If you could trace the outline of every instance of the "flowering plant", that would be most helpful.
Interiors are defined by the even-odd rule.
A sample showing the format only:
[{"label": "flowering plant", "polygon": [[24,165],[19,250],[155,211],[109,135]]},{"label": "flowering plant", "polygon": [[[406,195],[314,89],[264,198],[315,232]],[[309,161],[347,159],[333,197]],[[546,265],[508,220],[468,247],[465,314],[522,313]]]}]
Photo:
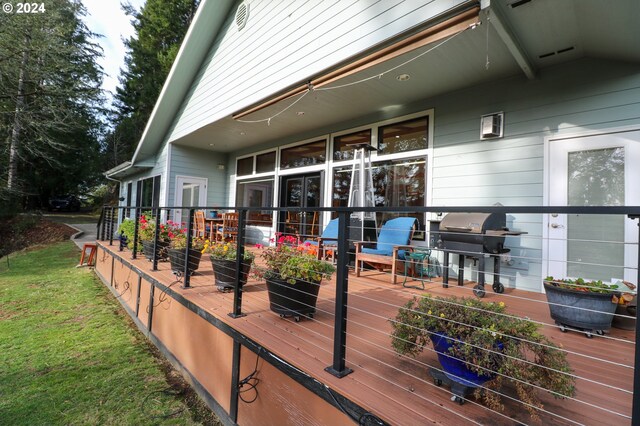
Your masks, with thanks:
[{"label": "flowering plant", "polygon": [[309,243],[301,244],[297,238],[290,236],[282,236],[279,232],[276,236],[277,240],[271,239],[276,245],[265,248],[260,256],[265,262],[267,268],[262,270],[262,275],[267,278],[278,278],[288,282],[294,285],[296,280],[304,280],[318,283],[324,278],[330,279],[336,268],[331,264],[317,258],[317,248]]},{"label": "flowering plant", "polygon": [[[140,241],[152,241],[155,237],[155,231],[156,227],[155,220],[151,214],[151,212],[143,212],[140,217],[138,234]],[[168,221],[167,224],[160,224],[159,226],[158,241],[169,241],[171,237],[169,234],[175,225],[172,221]]]},{"label": "flowering plant", "polygon": [[[237,256],[237,244],[233,242],[217,241],[213,241],[205,240],[202,252],[204,254],[208,253],[212,259],[223,260],[235,260]],[[254,253],[245,249],[243,257],[244,261],[253,261],[255,257]]]},{"label": "flowering plant", "polygon": [[[167,234],[170,241],[170,248],[184,250],[187,246],[187,229],[182,227],[181,225],[176,222],[168,221]],[[202,250],[205,244],[205,239],[201,237],[191,237],[191,248],[200,251]]]},{"label": "flowering plant", "polygon": [[[506,313],[504,302],[488,303],[473,298],[437,298],[426,294],[419,299],[415,297],[400,309],[395,319],[391,320],[392,328],[392,346],[398,353],[414,356],[421,352],[435,333],[443,334],[451,344],[449,355],[464,362],[471,371],[483,375],[496,376],[483,387],[498,390],[506,379],[514,383],[518,396],[533,418],[537,417],[535,409],[542,406],[537,394],[541,390],[547,390],[557,398],[575,395],[574,379],[564,351],[559,350],[550,340],[538,331],[539,325],[527,319],[522,319]],[[481,392],[481,388],[476,388],[476,397],[482,397],[490,409],[503,410],[499,392]]]}]

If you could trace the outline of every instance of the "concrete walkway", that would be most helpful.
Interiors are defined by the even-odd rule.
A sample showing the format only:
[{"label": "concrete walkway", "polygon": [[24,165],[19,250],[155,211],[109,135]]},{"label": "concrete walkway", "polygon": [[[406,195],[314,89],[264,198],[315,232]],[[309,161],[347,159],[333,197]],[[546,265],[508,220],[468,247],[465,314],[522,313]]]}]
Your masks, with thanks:
[{"label": "concrete walkway", "polygon": [[79,231],[70,238],[81,250],[85,243],[95,242],[97,236],[96,223],[87,223],[79,224],[67,223],[65,224]]}]

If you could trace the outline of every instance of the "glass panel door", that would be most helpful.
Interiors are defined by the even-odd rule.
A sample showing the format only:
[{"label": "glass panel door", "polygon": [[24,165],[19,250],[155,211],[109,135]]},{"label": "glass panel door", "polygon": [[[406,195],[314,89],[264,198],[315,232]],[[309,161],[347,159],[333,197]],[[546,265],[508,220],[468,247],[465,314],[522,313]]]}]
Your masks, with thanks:
[{"label": "glass panel door", "polygon": [[[195,207],[199,206],[204,207],[206,204],[206,197],[207,179],[203,178],[179,176],[176,180],[175,205],[177,207]],[[188,220],[189,210],[187,209],[175,209],[173,216],[173,220],[186,225]]]},{"label": "glass panel door", "polygon": [[[622,279],[624,271],[624,215],[588,215],[572,214],[567,216],[567,275],[571,277],[586,277],[596,280],[611,281],[612,278]],[[625,184],[624,179],[625,156],[623,147],[571,152],[568,155],[568,206],[619,206],[624,205]]]},{"label": "glass panel door", "polygon": [[[554,140],[550,141],[549,158],[549,205],[556,206],[631,206],[640,204],[640,190],[632,183],[640,181],[640,168],[636,166],[640,160],[640,131],[629,131]],[[546,219],[548,242],[548,274],[558,278],[568,277],[607,281],[622,280],[634,281],[636,276],[637,250],[637,225],[635,221],[621,215],[549,214]]]},{"label": "glass panel door", "polygon": [[[314,174],[283,177],[281,182],[282,193],[280,206],[284,207],[292,207],[309,208],[320,207],[322,202],[322,174],[314,173]],[[319,212],[315,211],[305,212],[304,213],[292,211],[290,212],[283,212],[279,221],[281,223],[280,230],[286,234],[295,235],[302,239],[320,235]]]}]

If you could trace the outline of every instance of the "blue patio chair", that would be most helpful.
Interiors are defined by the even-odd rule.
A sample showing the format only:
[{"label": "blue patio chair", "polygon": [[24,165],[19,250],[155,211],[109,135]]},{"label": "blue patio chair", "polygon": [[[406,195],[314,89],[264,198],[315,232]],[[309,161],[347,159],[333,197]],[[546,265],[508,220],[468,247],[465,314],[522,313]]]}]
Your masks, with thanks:
[{"label": "blue patio chair", "polygon": [[[355,262],[355,270],[356,276],[360,276],[363,262],[382,272],[386,269],[391,269],[391,280],[394,285],[396,281],[397,262],[405,260],[405,252],[412,249],[409,244],[416,228],[416,219],[412,217],[399,217],[388,221],[381,227],[377,242],[369,242],[361,241],[355,243],[355,249],[356,253]],[[370,247],[363,247],[368,244],[374,246]]]},{"label": "blue patio chair", "polygon": [[321,236],[316,239],[310,240],[306,240],[305,242],[318,247],[318,259],[327,259],[327,254],[331,254],[332,259],[335,259],[335,250],[337,249],[338,231],[338,218],[337,218],[330,221],[325,228]]}]

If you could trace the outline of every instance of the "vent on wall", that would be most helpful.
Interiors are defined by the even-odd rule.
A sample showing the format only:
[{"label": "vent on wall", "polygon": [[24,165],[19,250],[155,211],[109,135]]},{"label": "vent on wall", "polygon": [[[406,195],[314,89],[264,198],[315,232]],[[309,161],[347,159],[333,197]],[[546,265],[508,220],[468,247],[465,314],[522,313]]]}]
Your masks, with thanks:
[{"label": "vent on wall", "polygon": [[504,112],[499,112],[495,113],[489,114],[481,116],[481,131],[480,138],[481,140],[501,138],[503,137],[504,129]]},{"label": "vent on wall", "polygon": [[247,22],[249,14],[249,6],[246,2],[242,2],[239,6],[236,12],[235,19],[238,31],[242,30],[245,26]]}]

